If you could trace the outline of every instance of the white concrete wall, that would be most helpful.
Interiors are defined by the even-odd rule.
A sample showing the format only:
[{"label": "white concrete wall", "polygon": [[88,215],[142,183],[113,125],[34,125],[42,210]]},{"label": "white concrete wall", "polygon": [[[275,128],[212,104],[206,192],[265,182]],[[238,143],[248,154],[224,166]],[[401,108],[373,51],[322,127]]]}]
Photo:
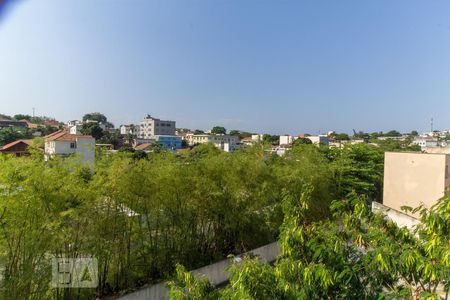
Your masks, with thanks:
[{"label": "white concrete wall", "polygon": [[417,225],[421,222],[420,221],[414,217],[408,215],[403,212],[390,208],[380,203],[373,201],[372,204],[372,211],[375,213],[380,213],[385,215],[390,219],[396,223],[398,227],[406,227],[411,230]]},{"label": "white concrete wall", "polygon": [[[227,259],[192,271],[194,275],[206,277],[213,285],[222,285],[228,282],[229,278],[227,273],[225,270],[233,261],[229,259]],[[163,283],[159,283],[139,290],[117,298],[115,299],[126,300],[164,300],[169,299],[169,292],[167,286]],[[255,249],[249,252],[260,257],[261,261],[270,263],[275,261],[280,252],[279,244],[276,242]]]}]

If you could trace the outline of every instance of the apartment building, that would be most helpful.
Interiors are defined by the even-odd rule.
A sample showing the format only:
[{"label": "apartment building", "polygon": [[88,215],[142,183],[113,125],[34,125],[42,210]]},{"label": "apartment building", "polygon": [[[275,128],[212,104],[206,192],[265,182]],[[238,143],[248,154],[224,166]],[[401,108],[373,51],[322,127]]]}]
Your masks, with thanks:
[{"label": "apartment building", "polygon": [[151,139],[157,135],[170,135],[174,136],[176,129],[176,122],[174,121],[161,120],[156,118],[154,118],[149,115],[147,115],[141,123],[138,137],[144,139]]},{"label": "apartment building", "polygon": [[[385,152],[384,182],[383,205],[401,212],[401,206],[417,207],[422,203],[429,208],[444,196],[445,192],[450,186],[450,178],[449,174],[450,162],[450,154],[435,154],[398,152]],[[413,216],[418,216],[418,213]]]}]

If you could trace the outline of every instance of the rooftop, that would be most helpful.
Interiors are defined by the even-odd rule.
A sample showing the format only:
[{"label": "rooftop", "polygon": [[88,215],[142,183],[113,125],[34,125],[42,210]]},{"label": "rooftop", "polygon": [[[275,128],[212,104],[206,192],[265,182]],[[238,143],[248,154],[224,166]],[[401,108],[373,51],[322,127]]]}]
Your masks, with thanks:
[{"label": "rooftop", "polygon": [[92,136],[90,135],[79,135],[71,134],[64,130],[60,130],[46,136],[45,135],[45,140],[48,141],[76,141],[77,139],[84,138],[92,138]]}]

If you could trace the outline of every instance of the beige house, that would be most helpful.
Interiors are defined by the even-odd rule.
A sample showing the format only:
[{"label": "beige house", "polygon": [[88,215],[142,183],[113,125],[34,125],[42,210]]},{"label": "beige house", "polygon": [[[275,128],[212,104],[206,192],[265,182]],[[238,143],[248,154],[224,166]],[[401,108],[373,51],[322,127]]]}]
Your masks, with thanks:
[{"label": "beige house", "polygon": [[[428,208],[437,202],[440,198],[444,196],[445,192],[450,186],[449,170],[450,158],[450,154],[437,154],[415,153],[403,152],[399,153],[395,152],[385,152],[384,185],[383,204],[388,207],[400,211],[402,206],[408,206],[414,208],[423,203]],[[419,215],[415,214],[416,218]]]}]

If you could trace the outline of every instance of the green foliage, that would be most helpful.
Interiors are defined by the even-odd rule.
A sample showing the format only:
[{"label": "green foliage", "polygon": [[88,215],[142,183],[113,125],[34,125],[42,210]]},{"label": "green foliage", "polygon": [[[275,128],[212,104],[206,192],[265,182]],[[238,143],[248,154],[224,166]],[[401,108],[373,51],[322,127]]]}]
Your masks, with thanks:
[{"label": "green foliage", "polygon": [[106,116],[98,112],[93,112],[95,113],[88,113],[84,115],[82,119],[84,123],[85,122],[89,120],[94,121],[95,121],[99,123],[105,124],[108,122]]},{"label": "green foliage", "polygon": [[[330,203],[355,189],[360,194],[376,193],[373,189],[381,177],[382,152],[367,145],[350,145],[343,149],[330,149],[313,145],[298,145],[284,158],[268,157],[261,144],[236,153],[221,152],[213,144],[201,144],[182,155],[164,152],[142,155],[136,151],[120,151],[114,154],[98,150],[94,169],[86,169],[76,163],[76,158],[56,159],[45,162],[38,153],[19,158],[0,156],[0,259],[7,267],[0,298],[13,299],[85,299],[100,297],[160,280],[173,273],[178,262],[191,269],[249,250],[277,239],[283,219],[282,233],[294,229],[288,225],[293,222],[307,230],[309,226],[330,217]],[[99,261],[99,285],[98,289],[49,289],[50,271],[48,257],[63,254],[68,257],[95,256]],[[257,265],[258,270],[251,270],[256,261],[251,260],[243,265],[249,270],[241,281],[246,284],[239,291],[227,290],[231,299],[269,296],[276,298],[284,293],[279,287],[272,289],[271,283],[279,283],[279,276],[266,265]],[[191,279],[179,280],[177,285],[204,286],[198,295],[210,292],[209,286]],[[241,272],[237,264],[230,269],[235,282],[239,282]],[[261,285],[254,288],[250,286],[255,278],[261,278]],[[321,234],[327,237],[327,230],[322,229]],[[334,231],[329,223],[330,234]]]},{"label": "green foliage", "polygon": [[292,146],[295,146],[307,144],[312,144],[312,141],[310,139],[306,138],[297,138],[292,144]]},{"label": "green foliage", "polygon": [[217,291],[215,291],[215,287],[206,279],[195,277],[191,273],[187,272],[185,268],[181,265],[177,265],[176,270],[176,275],[174,280],[167,282],[170,290],[170,299],[193,300],[216,299],[218,295]]},{"label": "green foliage", "polygon": [[329,154],[332,160],[333,171],[335,175],[337,186],[337,192],[338,198],[343,198],[349,193],[353,191],[361,195],[366,195],[369,200],[379,199],[381,195],[381,189],[383,172],[384,152],[376,147],[362,143],[353,145],[345,145],[343,149],[334,151]]},{"label": "green foliage", "polygon": [[103,129],[96,123],[84,123],[81,128],[80,132],[85,135],[90,135],[96,139],[98,140],[102,138],[105,134]]},{"label": "green foliage", "polygon": [[[334,139],[338,140],[339,141],[346,141],[350,140],[350,138],[348,134],[346,133],[337,133],[333,135]],[[359,137],[363,138],[364,136],[363,134],[361,137],[361,133],[360,135],[356,135],[353,137]]]},{"label": "green foliage", "polygon": [[262,140],[263,143],[273,145],[278,145],[280,139],[278,135],[274,135],[264,134]]},{"label": "green foliage", "polygon": [[226,130],[225,127],[220,126],[216,126],[212,128],[211,131],[212,134],[226,134]]},{"label": "green foliage", "polygon": [[247,138],[252,136],[252,133],[238,130],[231,130],[229,133],[230,135],[235,136],[239,136],[240,139]]},{"label": "green foliage", "polygon": [[[285,219],[283,224],[280,239],[281,253],[273,268],[255,259],[246,259],[243,263],[235,264],[230,268],[230,283],[225,289],[211,293],[213,299],[440,299],[439,293],[447,298],[450,291],[450,249],[449,245],[450,227],[450,197],[443,198],[431,209],[417,208],[421,213],[421,222],[412,233],[408,229],[397,227],[392,221],[385,219],[382,215],[374,214],[361,198],[354,194],[349,194],[347,200],[333,202],[331,206],[334,218],[310,224],[303,222],[309,211],[308,199],[311,194],[311,188],[306,187],[298,201],[287,200],[284,204]],[[192,292],[201,291],[204,299],[208,299],[209,295],[205,289],[200,289],[194,284],[189,287]]]}]

